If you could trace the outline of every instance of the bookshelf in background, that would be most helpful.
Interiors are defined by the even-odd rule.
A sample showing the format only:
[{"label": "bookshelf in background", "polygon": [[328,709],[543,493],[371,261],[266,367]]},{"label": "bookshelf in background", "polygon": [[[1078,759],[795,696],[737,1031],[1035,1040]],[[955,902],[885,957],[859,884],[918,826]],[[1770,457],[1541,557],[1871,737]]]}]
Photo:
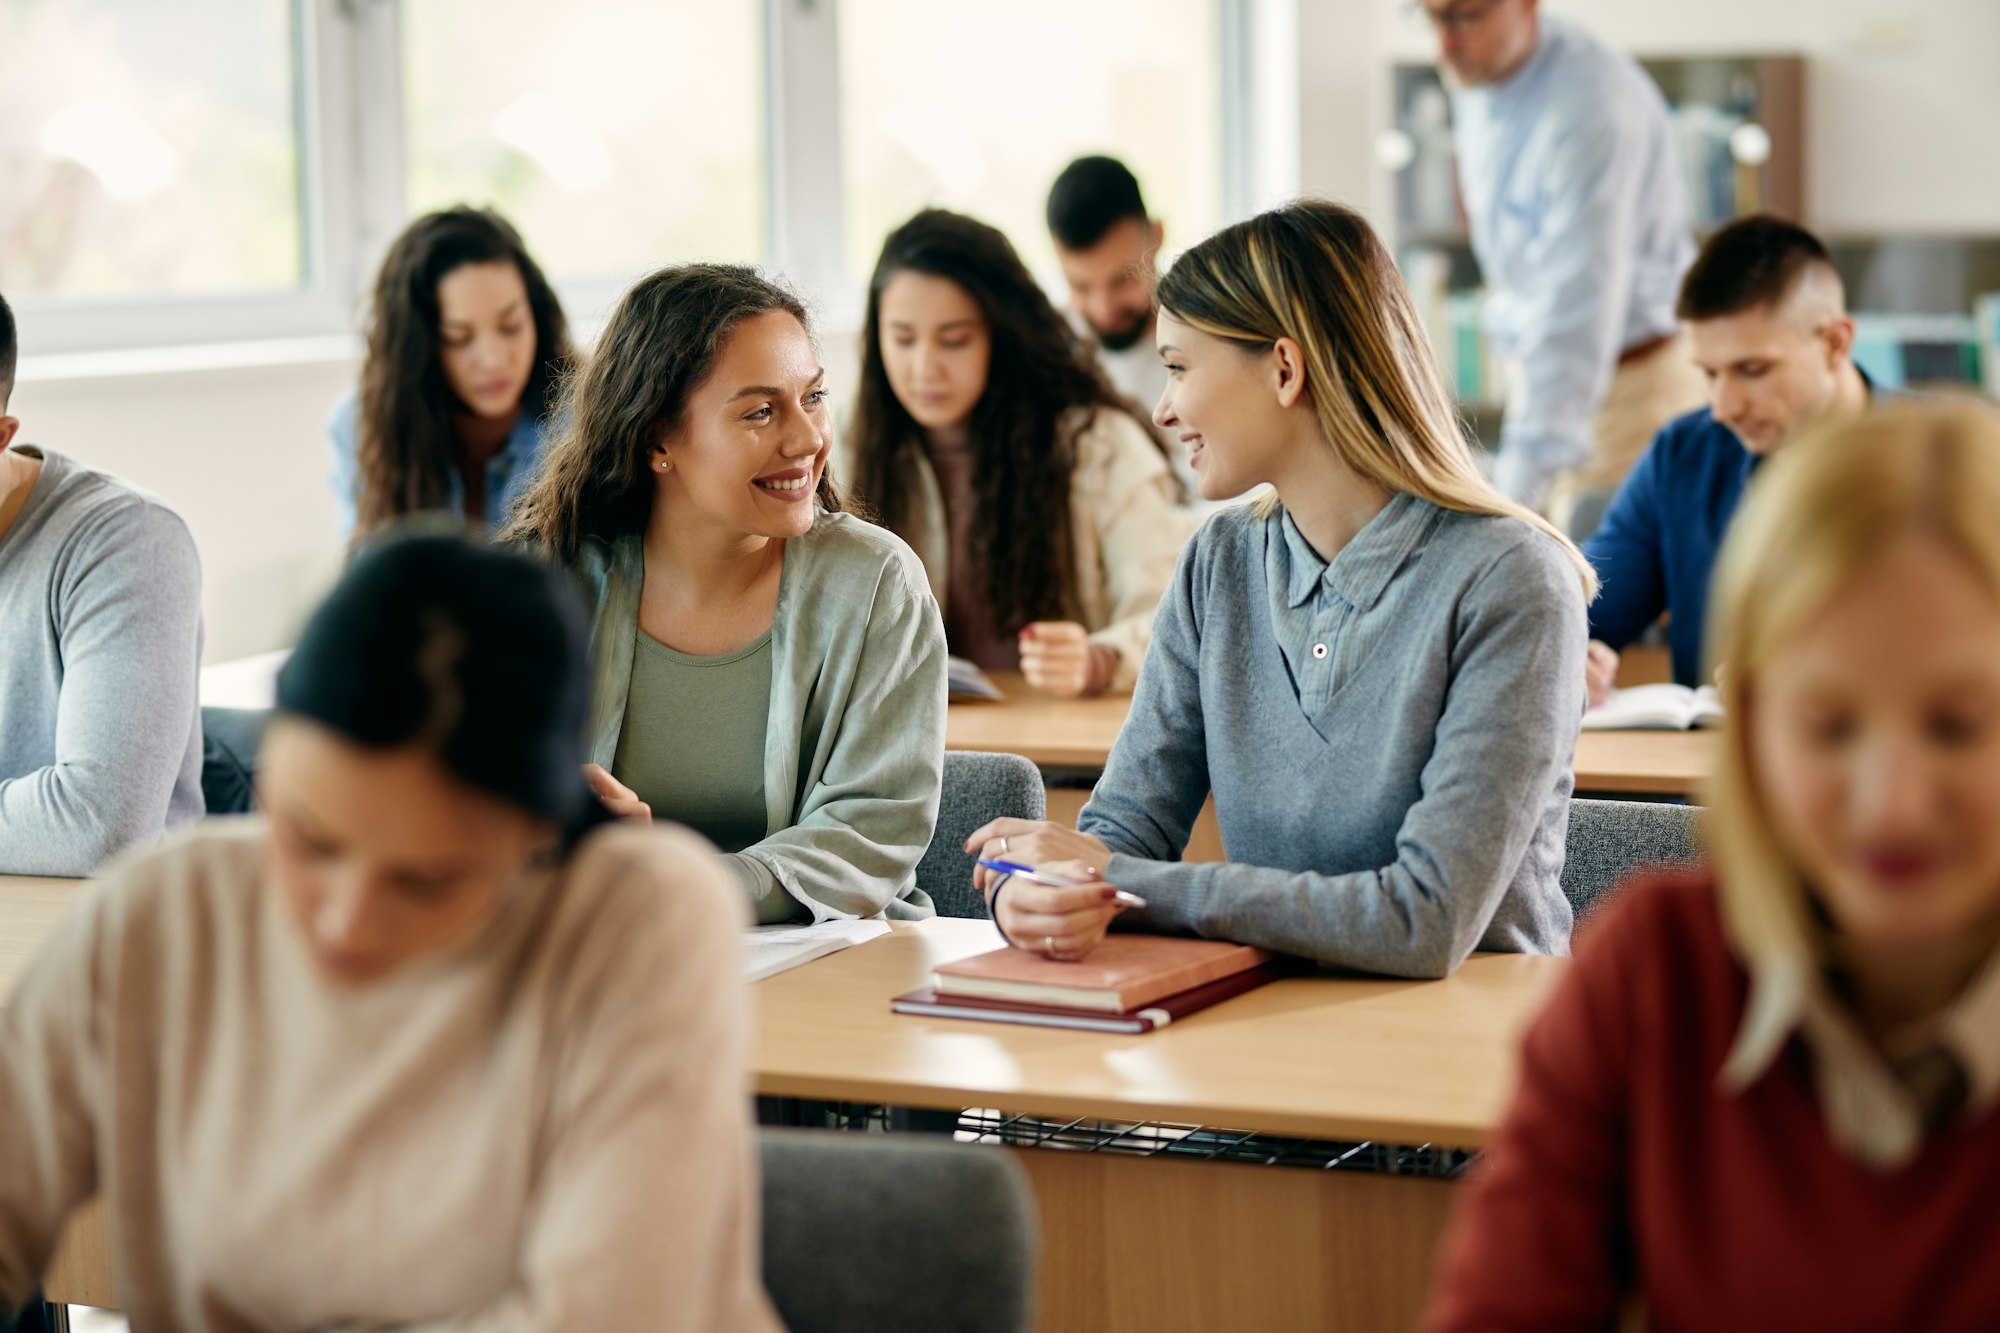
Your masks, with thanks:
[{"label": "bookshelf in background", "polygon": [[1827,236],[1830,253],[1842,276],[1857,323],[1856,361],[1877,383],[1894,388],[1954,387],[1979,389],[2000,396],[2000,236]]},{"label": "bookshelf in background", "polygon": [[[1472,253],[1451,145],[1448,98],[1434,65],[1398,64],[1393,69],[1394,125],[1380,146],[1382,159],[1395,175],[1396,246],[1399,262],[1418,302],[1447,380],[1484,440],[1496,440],[1501,392],[1497,366],[1480,326],[1481,278]],[[1697,233],[1703,235],[1735,217],[1762,210],[1800,218],[1804,200],[1804,60],[1791,54],[1643,58],[1640,63],[1659,85],[1670,107],[1690,210]]]}]

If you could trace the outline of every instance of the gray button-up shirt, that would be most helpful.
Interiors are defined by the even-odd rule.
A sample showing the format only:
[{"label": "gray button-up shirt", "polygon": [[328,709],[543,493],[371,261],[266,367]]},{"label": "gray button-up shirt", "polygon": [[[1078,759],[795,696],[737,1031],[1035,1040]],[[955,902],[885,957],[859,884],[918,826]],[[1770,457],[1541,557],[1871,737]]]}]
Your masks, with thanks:
[{"label": "gray button-up shirt", "polygon": [[[1398,496],[1328,563],[1305,542],[1287,515],[1234,507],[1209,519],[1186,552],[1161,609],[1127,722],[1078,827],[1112,847],[1106,878],[1149,900],[1123,924],[1231,939],[1369,971],[1417,977],[1446,975],[1474,949],[1566,953],[1572,916],[1559,886],[1576,740],[1584,703],[1585,606],[1579,572],[1554,540],[1517,519],[1454,513],[1412,496]],[[1186,864],[1177,861],[1203,802],[1212,792],[1228,863]]]}]

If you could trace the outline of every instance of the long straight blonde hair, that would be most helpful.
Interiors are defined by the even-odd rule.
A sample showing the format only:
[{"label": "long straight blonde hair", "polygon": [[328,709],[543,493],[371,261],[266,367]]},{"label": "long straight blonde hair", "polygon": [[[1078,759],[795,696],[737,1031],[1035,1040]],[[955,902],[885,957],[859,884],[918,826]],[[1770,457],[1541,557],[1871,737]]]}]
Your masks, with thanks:
[{"label": "long straight blonde hair", "polygon": [[[1159,304],[1182,323],[1251,351],[1266,351],[1281,338],[1292,338],[1305,354],[1307,387],[1324,438],[1347,467],[1393,493],[1410,493],[1448,510],[1520,519],[1559,544],[1575,566],[1587,601],[1596,595],[1598,578],[1577,547],[1543,517],[1504,496],[1487,481],[1445,388],[1409,292],[1385,247],[1359,213],[1328,201],[1303,198],[1221,230],[1181,255],[1159,282]],[[1272,513],[1278,501],[1266,496],[1259,512]]]},{"label": "long straight blonde hair", "polygon": [[1729,719],[1719,763],[1706,792],[1705,833],[1715,868],[1725,929],[1754,981],[1750,1007],[1725,1075],[1740,1080],[1766,1065],[1828,958],[1804,875],[1781,847],[1751,753],[1749,717],[1762,671],[1803,625],[1908,536],[1934,540],[1959,559],[2000,599],[2000,417],[1983,404],[1935,400],[1891,407],[1819,427],[1795,440],[1763,468],[1732,523],[1719,563],[1706,633],[1711,672],[1722,666],[1719,690]]}]

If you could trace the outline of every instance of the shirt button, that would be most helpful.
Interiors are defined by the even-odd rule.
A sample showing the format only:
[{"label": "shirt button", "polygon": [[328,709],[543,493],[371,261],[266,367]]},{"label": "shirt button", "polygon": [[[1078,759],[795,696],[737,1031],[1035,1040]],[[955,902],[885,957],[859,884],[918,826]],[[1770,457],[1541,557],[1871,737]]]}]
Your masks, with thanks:
[{"label": "shirt button", "polygon": [[1328,646],[1324,643],[1317,643],[1312,646],[1312,656],[1316,659],[1325,659],[1328,654]]}]

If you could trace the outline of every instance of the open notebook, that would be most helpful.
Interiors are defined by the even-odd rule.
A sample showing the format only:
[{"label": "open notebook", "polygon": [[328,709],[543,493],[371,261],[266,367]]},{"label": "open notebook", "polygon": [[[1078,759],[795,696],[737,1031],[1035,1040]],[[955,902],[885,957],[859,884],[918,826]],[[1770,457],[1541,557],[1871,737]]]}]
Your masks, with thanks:
[{"label": "open notebook", "polygon": [[747,982],[756,982],[846,948],[889,934],[889,923],[881,918],[832,920],[814,925],[786,925],[759,927],[746,932],[744,952]]},{"label": "open notebook", "polygon": [[951,700],[1003,701],[1005,696],[974,662],[964,658],[951,655],[948,659],[948,693]]},{"label": "open notebook", "polygon": [[1705,685],[1695,690],[1672,682],[1617,689],[1605,704],[1586,713],[1581,724],[1584,730],[1647,729],[1651,730],[1686,729],[1720,726],[1726,717],[1714,687]]}]

